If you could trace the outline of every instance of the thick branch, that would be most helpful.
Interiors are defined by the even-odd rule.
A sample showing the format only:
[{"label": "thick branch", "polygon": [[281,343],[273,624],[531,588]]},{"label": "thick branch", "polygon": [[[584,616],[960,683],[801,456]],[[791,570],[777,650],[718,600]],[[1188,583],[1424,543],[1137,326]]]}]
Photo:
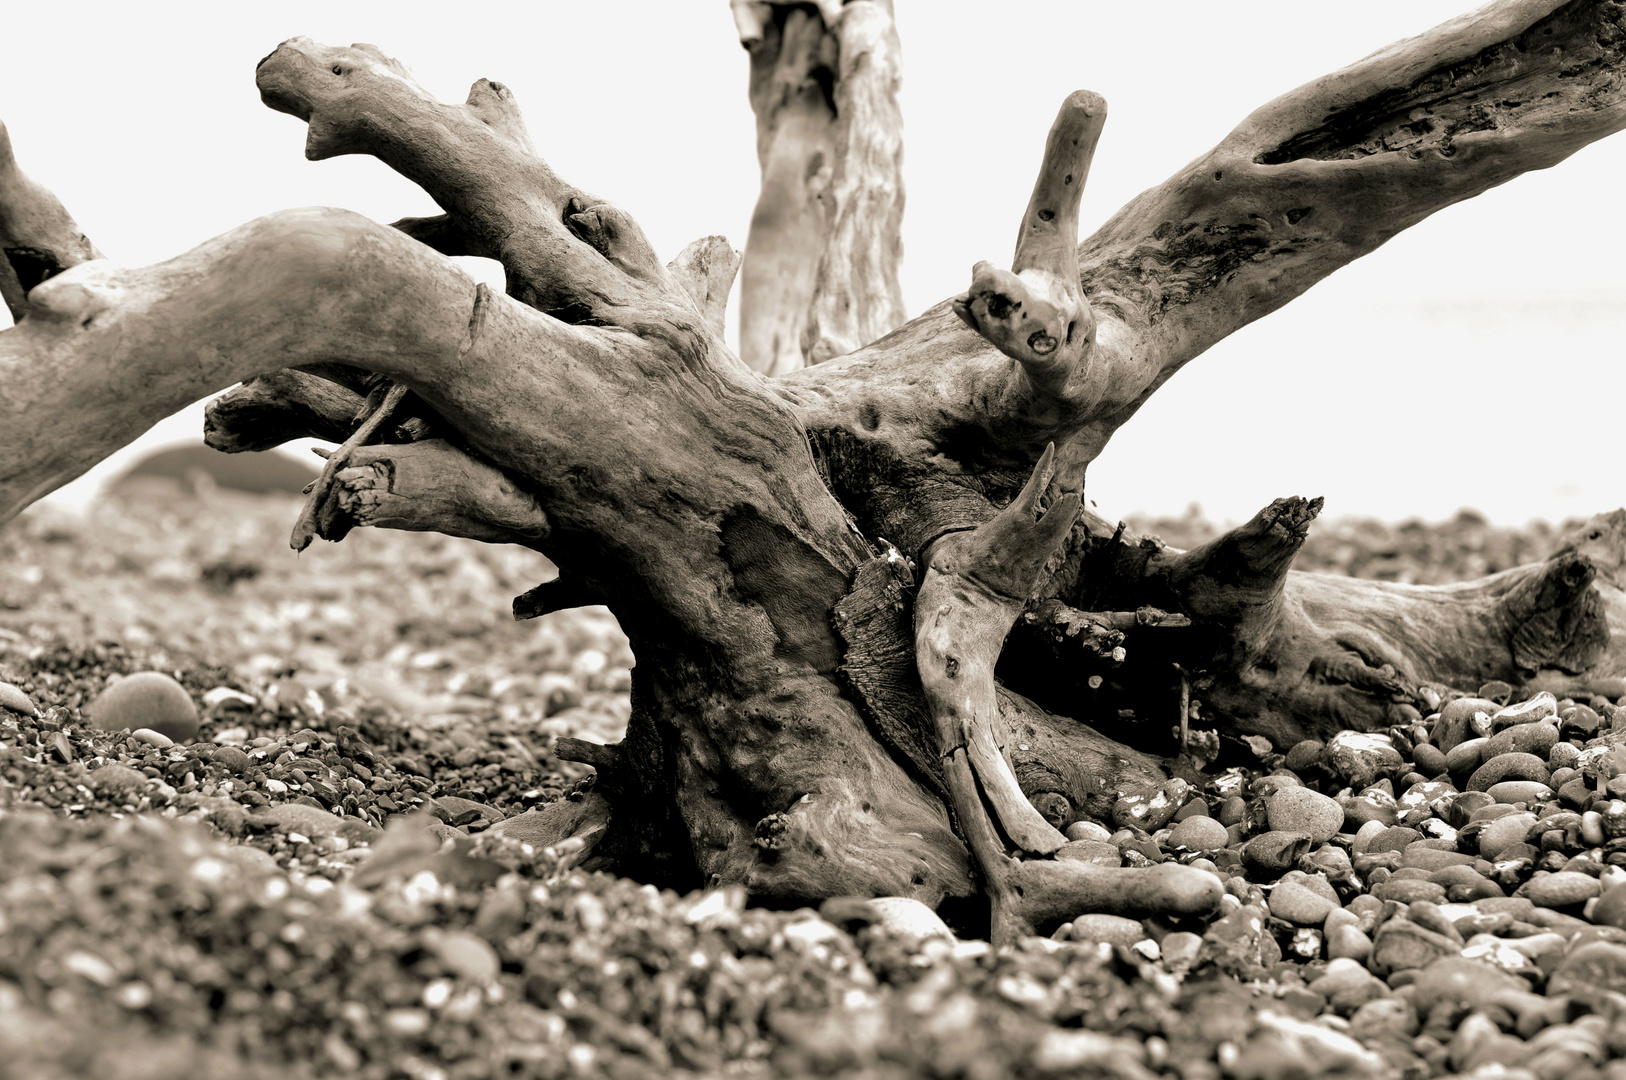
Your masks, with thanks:
[{"label": "thick branch", "polygon": [[59,200],[48,190],[24,175],[15,159],[8,129],[0,122],[0,252],[6,257],[0,261],[0,292],[14,320],[21,320],[27,310],[26,297],[29,291],[48,278],[82,262],[103,257],[81,231]]},{"label": "thick branch", "polygon": [[1275,500],[1246,523],[1189,552],[1168,552],[1150,559],[1145,575],[1155,589],[1153,603],[1189,616],[1216,632],[1227,662],[1236,666],[1257,654],[1280,621],[1285,584],[1292,561],[1307,537],[1309,526],[1322,509],[1325,500],[1292,497]]},{"label": "thick branch", "polygon": [[[269,370],[341,357],[352,363],[413,380],[433,396],[482,393],[475,384],[446,377],[467,350],[474,285],[455,265],[399,234],[351,213],[306,209],[275,215],[239,228],[165,264],[133,270],[89,262],[35,287],[26,319],[0,336],[0,416],[9,435],[0,445],[0,519],[77,476],[161,418],[214,391]],[[530,326],[544,354],[547,326]],[[72,426],[37,422],[42,417],[75,418]]]},{"label": "thick branch", "polygon": [[748,365],[767,373],[781,373],[842,355],[879,338],[904,320],[899,274],[903,190],[901,170],[900,53],[889,0],[832,1],[817,8],[787,3],[734,5],[742,42],[751,53],[750,99],[756,114],[762,185],[746,247],[741,292],[741,352]]},{"label": "thick branch", "polygon": [[604,598],[601,593],[582,583],[579,579],[561,574],[556,578],[538,585],[513,599],[512,605],[513,617],[517,622],[536,618],[562,610],[604,604]]}]

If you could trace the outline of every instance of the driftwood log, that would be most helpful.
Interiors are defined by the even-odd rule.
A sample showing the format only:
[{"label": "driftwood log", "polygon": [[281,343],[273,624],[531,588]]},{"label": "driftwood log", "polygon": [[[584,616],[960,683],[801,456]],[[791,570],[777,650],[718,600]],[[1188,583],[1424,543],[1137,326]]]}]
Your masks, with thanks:
[{"label": "driftwood log", "polygon": [[[748,318],[785,326],[810,366],[764,378],[723,344],[721,308],[737,260],[722,240],[707,237],[664,265],[628,213],[561,180],[536,153],[508,89],[482,78],[461,105],[438,103],[377,48],[285,41],[256,70],[264,103],[307,123],[307,157],[370,153],[422,186],[445,213],[384,226],[340,210],[287,211],[244,225],[164,264],[131,270],[99,260],[55,200],[0,161],[0,221],[20,322],[0,335],[0,520],[65,483],[175,409],[242,381],[210,408],[208,441],[224,450],[258,450],[308,434],[339,442],[295,529],[295,547],[363,525],[430,530],[537,547],[563,575],[516,600],[518,616],[605,602],[622,622],[638,658],[626,741],[589,753],[615,816],[601,846],[626,873],[674,885],[738,881],[767,901],[800,902],[841,894],[990,898],[996,937],[1009,938],[1087,910],[1191,914],[1218,903],[1216,879],[1189,868],[1103,869],[1056,858],[1068,822],[1104,815],[1122,785],[1160,781],[1191,724],[1293,741],[1415,721],[1438,693],[1487,681],[1580,680],[1626,672],[1595,552],[1580,539],[1544,562],[1464,585],[1421,589],[1290,571],[1321,501],[1284,497],[1215,542],[1179,553],[1079,511],[1086,467],[1153,391],[1205,349],[1436,210],[1562,158],[1626,125],[1626,12],[1619,3],[1510,0],[1400,43],[1262,106],[1218,145],[1077,243],[1077,207],[1106,104],[1086,91],[1068,97],[1051,132],[1010,271],[978,263],[967,293],[856,349],[893,317],[830,322],[819,305],[842,290],[882,311],[894,289],[881,256],[895,204],[866,203],[869,219],[752,246],[795,253],[797,272],[834,258],[847,284],[793,294],[747,283]],[[744,4],[741,33],[777,75],[805,8]],[[790,128],[817,123],[766,111],[765,198]],[[508,295],[475,285],[446,255],[500,259]],[[843,21],[886,13],[865,0],[818,5],[821,36]],[[872,58],[895,48],[889,23],[867,23]]]}]

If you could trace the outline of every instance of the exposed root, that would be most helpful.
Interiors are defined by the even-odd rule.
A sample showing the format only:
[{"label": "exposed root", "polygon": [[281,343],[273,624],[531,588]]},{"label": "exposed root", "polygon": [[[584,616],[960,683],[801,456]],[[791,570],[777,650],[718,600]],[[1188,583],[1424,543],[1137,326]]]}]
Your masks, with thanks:
[{"label": "exposed root", "polygon": [[383,401],[337,449],[328,456],[323,469],[312,488],[291,533],[290,546],[297,552],[302,552],[321,532],[319,521],[323,506],[328,502],[340,471],[349,466],[353,455],[389,417],[404,398],[408,390],[404,384],[393,384],[386,393]]},{"label": "exposed root", "polygon": [[517,486],[507,475],[443,440],[431,439],[413,443],[354,447],[349,454],[349,464],[336,472],[333,484],[315,512],[316,534],[333,542],[342,539],[355,525],[410,531],[436,532],[492,543],[513,543],[535,547],[548,537],[552,526],[532,495]]},{"label": "exposed root", "polygon": [[205,411],[204,443],[225,453],[264,451],[298,438],[315,438],[342,444],[356,430],[356,416],[365,400],[357,393],[325,378],[302,371],[284,369],[256,377],[210,402]]},{"label": "exposed root", "polygon": [[604,604],[604,597],[579,579],[561,574],[555,579],[540,584],[513,599],[512,606],[515,621],[522,621],[573,608]]}]

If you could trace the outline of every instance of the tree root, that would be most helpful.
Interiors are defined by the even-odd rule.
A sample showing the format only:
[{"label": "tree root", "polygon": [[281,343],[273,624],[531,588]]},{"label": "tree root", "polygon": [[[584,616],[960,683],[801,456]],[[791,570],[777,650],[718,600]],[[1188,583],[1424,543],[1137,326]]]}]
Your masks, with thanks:
[{"label": "tree root", "polygon": [[357,416],[366,402],[364,397],[328,379],[304,371],[285,369],[256,377],[210,402],[205,411],[204,442],[214,449],[228,453],[264,451],[298,438],[315,438],[338,443],[346,441],[357,428]]},{"label": "tree root", "polygon": [[[410,531],[435,532],[492,543],[512,543],[535,547],[547,538],[552,527],[533,496],[519,488],[508,475],[442,440],[432,439],[414,443],[354,447],[312,515],[315,535],[338,542],[356,525]],[[335,453],[328,458],[330,465],[339,455]]]},{"label": "tree root", "polygon": [[1185,914],[1209,910],[1218,903],[1219,880],[1199,872],[1173,866],[1150,876],[1062,862],[1012,859],[995,831],[994,820],[1022,854],[1052,856],[1067,840],[1025,796],[1006,754],[1012,740],[997,707],[993,670],[1006,634],[1026,603],[1040,571],[1072,527],[1081,510],[1079,496],[1067,493],[1039,517],[1040,496],[1051,481],[1054,450],[1047,449],[1022,493],[999,515],[974,531],[950,534],[932,546],[916,609],[918,667],[932,715],[950,800],[993,903],[993,941],[1004,944],[1043,925],[1089,911],[1130,909]]}]

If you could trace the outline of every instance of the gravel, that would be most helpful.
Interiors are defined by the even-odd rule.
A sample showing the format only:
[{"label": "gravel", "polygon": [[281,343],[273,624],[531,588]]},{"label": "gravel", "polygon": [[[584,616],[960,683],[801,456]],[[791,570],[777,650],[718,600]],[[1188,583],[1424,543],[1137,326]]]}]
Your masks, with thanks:
[{"label": "gravel", "polygon": [[[1278,749],[1253,742],[1252,757],[1224,771],[1125,793],[1102,821],[1076,823],[1062,855],[1129,866],[1173,859],[1218,875],[1226,895],[1213,919],[1179,921],[1086,915],[1000,951],[909,901],[830,900],[815,912],[751,909],[733,888],[677,895],[594,871],[580,850],[527,843],[539,809],[595,800],[585,770],[552,756],[556,735],[613,741],[625,721],[628,650],[602,611],[568,612],[519,628],[473,614],[547,575],[530,557],[420,537],[354,537],[355,553],[285,580],[271,557],[289,508],[228,503],[194,509],[210,527],[179,531],[141,505],[77,531],[32,514],[0,536],[12,617],[0,619],[0,1052],[17,1077],[350,1077],[444,1080],[504,1076],[1178,1076],[1190,1080],[1473,1075],[1504,1080],[1626,1079],[1626,707],[1600,698],[1572,702],[1498,686],[1467,687],[1406,728]],[[147,671],[180,688],[200,725],[190,737],[147,721],[92,724],[86,706]],[[268,568],[225,588],[205,568],[224,558]],[[198,638],[205,604],[216,628]]]}]

